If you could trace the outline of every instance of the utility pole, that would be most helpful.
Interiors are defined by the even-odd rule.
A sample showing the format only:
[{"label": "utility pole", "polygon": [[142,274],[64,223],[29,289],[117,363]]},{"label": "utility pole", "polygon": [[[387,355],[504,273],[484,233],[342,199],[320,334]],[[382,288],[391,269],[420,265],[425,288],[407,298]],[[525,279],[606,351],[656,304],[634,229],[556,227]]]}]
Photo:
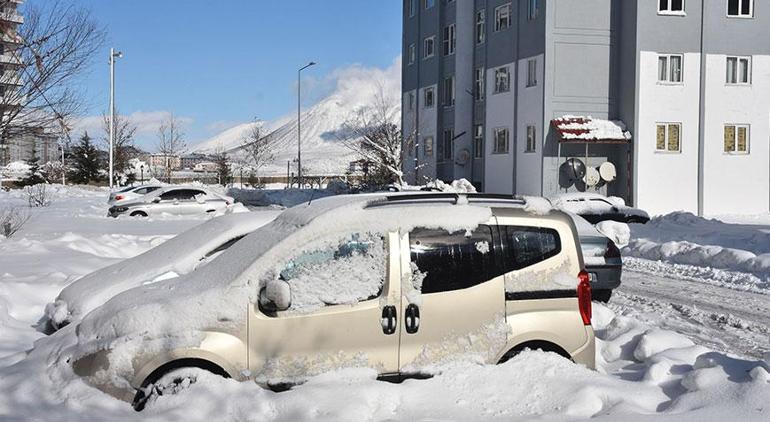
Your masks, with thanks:
[{"label": "utility pole", "polygon": [[301,150],[301,74],[302,70],[306,69],[312,66],[316,65],[316,63],[311,61],[306,65],[298,70],[298,87],[297,100],[298,98],[297,113],[298,119],[297,123],[298,129],[297,128],[298,138],[298,188],[301,188],[302,184],[302,179]]},{"label": "utility pole", "polygon": [[110,68],[110,106],[109,129],[109,185],[111,190],[114,185],[113,181],[114,165],[114,148],[115,126],[115,64],[116,58],[123,58],[123,52],[117,52],[111,47],[109,60]]}]

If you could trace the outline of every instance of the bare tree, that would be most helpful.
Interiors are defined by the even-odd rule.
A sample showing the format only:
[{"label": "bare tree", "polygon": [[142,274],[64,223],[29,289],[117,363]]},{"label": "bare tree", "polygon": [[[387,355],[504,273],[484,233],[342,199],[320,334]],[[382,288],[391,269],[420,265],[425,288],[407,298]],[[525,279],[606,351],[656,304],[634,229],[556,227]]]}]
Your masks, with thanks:
[{"label": "bare tree", "polygon": [[393,121],[397,121],[398,104],[385,95],[383,87],[381,85],[379,90],[372,100],[371,104],[359,110],[354,117],[346,122],[343,126],[340,137],[344,144],[358,155],[360,159],[372,172],[373,180],[380,184],[394,183],[404,184],[402,168],[403,160],[402,145],[404,141],[400,127]]},{"label": "bare tree", "polygon": [[171,173],[173,166],[173,162],[186,147],[186,143],[184,139],[184,134],[181,121],[171,113],[161,124],[158,130],[158,141],[156,146],[159,153],[164,156],[165,160],[164,166],[165,175],[168,182],[171,180]]},{"label": "bare tree", "polygon": [[263,134],[262,129],[262,121],[255,119],[242,140],[241,150],[243,151],[247,164],[252,167],[256,176],[257,184],[261,186],[260,173],[261,169],[275,161],[276,157],[276,152],[279,146],[277,138],[271,134]]},{"label": "bare tree", "polygon": [[[83,110],[83,103],[77,83],[89,66],[94,55],[104,45],[105,31],[92,17],[88,10],[59,0],[48,0],[28,5],[25,10],[24,24],[17,29],[18,24],[6,22],[0,23],[0,32],[7,43],[3,54],[10,64],[4,65],[6,69],[2,77],[8,84],[0,94],[0,147],[11,138],[28,133],[37,133],[44,130],[58,133],[66,137],[69,132],[69,121]],[[15,21],[16,6],[12,0],[0,0],[0,13],[11,22]]]},{"label": "bare tree", "polygon": [[[115,136],[113,142],[113,159],[114,177],[119,180],[118,175],[123,174],[129,166],[129,161],[132,157],[131,152],[134,146],[134,135],[138,127],[127,118],[116,111],[114,123]],[[104,135],[102,139],[102,143],[107,150],[109,149],[110,121],[109,114],[103,114],[103,125]]]},{"label": "bare tree", "polygon": [[6,238],[9,238],[22,228],[26,222],[30,219],[31,214],[28,208],[12,207],[5,207],[0,209],[0,234]]}]

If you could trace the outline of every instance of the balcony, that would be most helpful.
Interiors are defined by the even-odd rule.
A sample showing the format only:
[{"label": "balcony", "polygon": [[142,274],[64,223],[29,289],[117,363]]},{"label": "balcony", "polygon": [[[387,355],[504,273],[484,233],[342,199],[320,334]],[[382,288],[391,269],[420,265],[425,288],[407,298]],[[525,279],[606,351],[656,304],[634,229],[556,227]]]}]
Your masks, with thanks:
[{"label": "balcony", "polygon": [[7,71],[0,76],[0,84],[5,85],[17,86],[21,86],[23,83],[21,76],[15,72],[11,71]]},{"label": "balcony", "polygon": [[18,13],[15,9],[10,10],[6,10],[0,11],[0,20],[11,22],[18,24],[24,24],[24,19],[22,15]]},{"label": "balcony", "polygon": [[16,55],[10,52],[4,54],[0,54],[0,64],[6,64],[19,65],[21,64],[20,60],[16,57]]}]

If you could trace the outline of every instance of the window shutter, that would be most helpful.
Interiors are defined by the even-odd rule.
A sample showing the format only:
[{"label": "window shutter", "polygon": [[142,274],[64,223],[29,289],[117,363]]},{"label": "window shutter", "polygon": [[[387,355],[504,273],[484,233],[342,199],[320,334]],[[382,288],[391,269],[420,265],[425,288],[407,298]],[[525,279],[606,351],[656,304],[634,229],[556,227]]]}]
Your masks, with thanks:
[{"label": "window shutter", "polygon": [[747,127],[739,127],[737,130],[737,147],[736,152],[747,152]]},{"label": "window shutter", "polygon": [[674,152],[680,151],[680,126],[672,123],[669,127],[669,131],[668,150]]},{"label": "window shutter", "polygon": [[725,126],[724,131],[724,151],[728,153],[735,151],[735,126]]},{"label": "window shutter", "polygon": [[666,126],[664,125],[658,125],[657,128],[657,134],[656,149],[659,150],[665,150],[666,148],[666,143],[665,139],[666,131]]}]

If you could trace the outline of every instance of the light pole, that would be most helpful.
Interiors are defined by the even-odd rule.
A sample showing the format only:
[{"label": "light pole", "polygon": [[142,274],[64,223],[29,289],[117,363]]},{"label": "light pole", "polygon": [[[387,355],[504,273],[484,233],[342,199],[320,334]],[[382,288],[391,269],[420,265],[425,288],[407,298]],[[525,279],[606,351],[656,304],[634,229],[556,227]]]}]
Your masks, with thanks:
[{"label": "light pole", "polygon": [[143,176],[144,170],[144,164],[140,165],[141,180],[140,184],[143,185],[144,183],[144,174]]},{"label": "light pole", "polygon": [[312,61],[298,70],[298,102],[297,113],[298,119],[297,123],[298,129],[298,188],[301,188],[302,184],[302,178],[301,155],[301,71],[310,67],[316,65],[316,63]]},{"label": "light pole", "polygon": [[66,184],[66,180],[65,153],[65,144],[63,139],[61,139],[59,143],[61,150],[62,173],[62,185],[65,186]]},{"label": "light pole", "polygon": [[115,124],[115,65],[115,59],[123,57],[123,52],[117,52],[111,47],[109,60],[110,68],[110,105],[109,134],[109,181],[110,189],[113,189],[113,172]]}]

